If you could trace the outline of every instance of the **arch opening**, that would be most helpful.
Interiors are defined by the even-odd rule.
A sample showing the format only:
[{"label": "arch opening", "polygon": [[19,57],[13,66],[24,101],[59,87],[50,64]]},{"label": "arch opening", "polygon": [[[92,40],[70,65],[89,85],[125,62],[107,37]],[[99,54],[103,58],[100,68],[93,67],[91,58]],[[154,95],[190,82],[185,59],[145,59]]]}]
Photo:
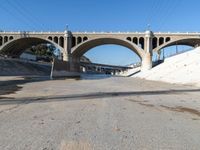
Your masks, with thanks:
[{"label": "arch opening", "polygon": [[144,48],[144,39],[145,38],[141,37],[139,39],[139,45],[143,50]]},{"label": "arch opening", "polygon": [[131,41],[131,37],[129,37],[125,38],[129,41]]},{"label": "arch opening", "polygon": [[159,39],[159,46],[163,44],[164,44],[164,39],[165,38],[161,37]]},{"label": "arch opening", "polygon": [[54,38],[54,41],[57,45],[58,43],[58,37],[56,35]]},{"label": "arch opening", "polygon": [[76,37],[73,36],[72,39],[72,46],[73,48],[76,44]]},{"label": "arch opening", "polygon": [[[62,49],[57,45],[52,42],[45,39],[35,38],[21,38],[19,39],[15,39],[8,42],[0,49],[0,53],[2,57],[1,61],[6,61],[4,62],[10,61],[15,67],[14,69],[11,65],[11,71],[13,68],[13,73],[17,73],[14,75],[28,75],[26,74],[33,75],[50,75],[51,67],[53,58],[58,57],[56,58],[61,59],[61,53]],[[16,62],[21,62],[19,63]],[[22,68],[20,69],[17,68]]]},{"label": "arch opening", "polygon": [[4,38],[4,43],[8,42],[8,37],[6,35]]},{"label": "arch opening", "polygon": [[157,47],[158,45],[157,41],[158,43],[158,40],[155,36],[152,41],[152,43],[153,49]]},{"label": "arch opening", "polygon": [[196,47],[200,46],[200,38],[185,38],[176,40],[169,39],[171,40],[163,44],[158,46],[158,47],[154,49],[155,52],[159,52],[160,50],[165,49],[168,47],[173,46],[184,46],[188,47],[186,46],[192,47]]},{"label": "arch opening", "polygon": [[84,44],[77,45],[76,47],[72,48],[72,56],[78,58],[79,58],[85,53],[91,49],[98,46],[112,44],[126,47],[127,48],[128,48],[138,55],[140,58],[141,59],[144,54],[143,50],[138,46],[135,44],[131,42],[127,42],[124,40],[112,38],[97,38],[99,39],[95,39],[82,43]]},{"label": "arch opening", "polygon": [[[83,61],[79,58],[84,55],[85,56],[92,55],[92,53],[91,51],[99,50],[99,54],[98,52],[95,53],[98,53],[94,56],[99,57],[102,55],[105,55],[101,57],[103,58],[107,58],[109,55],[110,57],[111,58],[107,59],[108,61],[97,61],[92,60],[96,65],[96,71],[99,70],[99,63],[102,64],[106,64],[108,67],[109,65],[115,67],[115,65],[117,65],[121,67],[121,69],[118,69],[118,74],[120,70],[126,71],[131,68],[136,68],[136,67],[140,69],[141,61],[143,53],[144,53],[142,49],[135,44],[131,42],[127,42],[123,40],[110,38],[103,38],[101,39],[95,39],[84,43],[75,47],[72,51],[72,57],[80,62],[81,61]],[[128,56],[126,57],[132,57],[132,62],[128,62],[125,64],[124,64],[121,62],[117,64],[117,63],[108,62],[113,59],[118,62],[119,62],[120,59],[124,59],[122,60],[127,61],[129,60],[124,56],[124,58],[122,54],[120,55],[121,52],[120,51],[118,52],[113,49],[128,49]],[[119,53],[118,58],[119,56],[119,59],[115,56]],[[132,67],[127,67],[127,65]],[[83,68],[80,69],[83,71]],[[124,52],[127,53],[127,51]],[[98,59],[101,60],[101,58]],[[136,58],[136,62],[135,60]]]},{"label": "arch opening", "polygon": [[83,37],[83,41],[87,41],[88,39],[88,37]]},{"label": "arch opening", "polygon": [[128,48],[121,46],[113,44],[106,44],[108,45],[103,45],[95,47],[86,52],[80,60],[80,70],[85,73],[100,74],[105,74],[114,75],[127,76],[131,73],[131,69],[132,71],[134,67],[136,72],[140,71],[141,60],[140,57]]},{"label": "arch opening", "polygon": [[172,43],[167,45],[156,51],[154,51],[153,60],[164,60],[166,58],[174,56],[188,51],[193,50],[195,46],[190,44],[186,43],[185,44],[181,42],[174,42]]},{"label": "arch opening", "polygon": [[169,37],[167,37],[165,41],[166,42],[168,42],[172,39]]},{"label": "arch opening", "polygon": [[59,40],[59,44],[63,49],[64,47],[64,37],[60,37]]},{"label": "arch opening", "polygon": [[[55,46],[56,48],[61,50],[61,47],[60,47],[54,43],[50,41],[44,39],[38,38],[34,38],[28,37],[30,38],[21,38],[7,42],[8,43],[4,44],[0,51],[1,54],[5,54],[5,55],[13,57],[17,57],[27,49],[33,46],[35,46],[41,44],[50,44]],[[13,55],[14,54],[16,55]]]},{"label": "arch opening", "polygon": [[82,42],[82,38],[80,37],[78,37],[77,40],[77,44],[80,44]]},{"label": "arch opening", "polygon": [[52,41],[54,39],[50,36],[47,38]]},{"label": "arch opening", "polygon": [[138,44],[138,38],[136,37],[133,38],[133,44],[134,42],[137,46]]},{"label": "arch opening", "polygon": [[14,38],[15,37],[11,36],[10,35],[9,40],[13,40]]}]

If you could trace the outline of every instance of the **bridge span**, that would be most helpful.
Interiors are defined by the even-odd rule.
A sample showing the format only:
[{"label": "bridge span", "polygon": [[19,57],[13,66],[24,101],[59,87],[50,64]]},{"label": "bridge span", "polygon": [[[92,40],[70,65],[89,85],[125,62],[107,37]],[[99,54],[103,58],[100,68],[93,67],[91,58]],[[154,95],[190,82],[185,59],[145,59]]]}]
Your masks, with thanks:
[{"label": "bridge span", "polygon": [[17,57],[21,54],[28,48],[32,46],[44,43],[48,43],[53,44],[56,48],[60,49],[62,56],[62,64],[65,63],[69,66],[62,69],[67,73],[78,72],[80,71],[80,57],[85,53],[91,49],[97,46],[108,44],[114,44],[123,46],[128,48],[138,55],[141,60],[141,70],[144,71],[148,70],[152,68],[152,54],[155,53],[160,56],[160,50],[166,47],[176,45],[185,45],[189,46],[196,47],[200,45],[200,33],[172,33],[168,32],[166,33],[149,31],[143,32],[77,32],[65,31],[63,32],[0,32],[0,54],[2,54],[13,57]]}]

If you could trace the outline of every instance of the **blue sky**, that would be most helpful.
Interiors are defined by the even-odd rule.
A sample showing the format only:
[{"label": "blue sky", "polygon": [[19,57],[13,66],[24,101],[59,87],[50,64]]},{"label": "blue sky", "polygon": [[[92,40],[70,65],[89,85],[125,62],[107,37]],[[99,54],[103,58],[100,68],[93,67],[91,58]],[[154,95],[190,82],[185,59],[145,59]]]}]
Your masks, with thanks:
[{"label": "blue sky", "polygon": [[[124,1],[120,0],[59,0],[55,1],[51,0],[0,0],[0,30],[13,31],[21,30],[32,31],[63,31],[67,23],[70,30],[75,31],[144,31],[147,29],[147,25],[150,24],[152,31],[168,31],[177,32],[175,31],[184,32],[189,31],[193,32],[200,31],[200,14],[199,12],[200,0],[128,0]],[[110,45],[108,46],[101,46],[91,50],[86,54],[92,61],[100,63],[119,64],[128,64],[137,60],[137,58],[133,52],[123,47]]]}]

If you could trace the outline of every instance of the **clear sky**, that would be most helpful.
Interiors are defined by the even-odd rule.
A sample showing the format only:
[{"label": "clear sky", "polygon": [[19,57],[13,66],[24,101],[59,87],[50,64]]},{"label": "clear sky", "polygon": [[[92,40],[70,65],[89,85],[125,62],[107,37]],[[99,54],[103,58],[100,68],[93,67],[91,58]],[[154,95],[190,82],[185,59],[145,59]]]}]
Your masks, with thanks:
[{"label": "clear sky", "polygon": [[[63,31],[67,23],[71,31],[144,31],[147,29],[147,25],[149,24],[152,31],[160,31],[185,32],[189,31],[193,32],[200,31],[200,14],[199,12],[200,0],[123,0],[55,0],[0,0],[0,30],[12,31],[16,31],[20,30],[25,31]],[[111,45],[109,46],[101,46],[91,50],[86,54],[92,61],[96,62],[114,64],[128,64],[137,60],[134,53],[124,47]]]}]

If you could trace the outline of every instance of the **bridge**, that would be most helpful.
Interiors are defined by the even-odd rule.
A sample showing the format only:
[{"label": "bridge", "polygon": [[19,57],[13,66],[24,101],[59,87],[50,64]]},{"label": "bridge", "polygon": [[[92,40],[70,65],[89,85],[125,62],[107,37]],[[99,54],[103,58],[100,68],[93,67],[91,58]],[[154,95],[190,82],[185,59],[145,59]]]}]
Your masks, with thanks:
[{"label": "bridge", "polygon": [[104,64],[95,63],[81,62],[80,61],[80,65],[82,68],[82,72],[89,72],[96,73],[111,74],[116,75],[114,74],[119,73],[125,71],[129,69],[133,69],[133,67],[125,66],[120,66]]},{"label": "bridge", "polygon": [[[141,60],[141,71],[145,71],[152,68],[152,54],[155,53],[159,56],[161,50],[166,47],[176,45],[185,45],[189,46],[196,47],[200,45],[200,33],[171,33],[169,32],[165,33],[148,31],[144,32],[77,32],[65,31],[63,32],[0,32],[0,53],[12,57],[18,57],[28,48],[32,46],[44,43],[48,43],[52,44],[61,51],[62,57],[61,67],[57,70],[66,72],[66,75],[69,71],[71,75],[72,72],[76,73],[80,71],[80,57],[85,53],[91,49],[97,46],[108,44],[114,44],[123,46],[128,48],[138,55]],[[68,67],[64,67],[63,63]],[[58,64],[54,66],[59,66]],[[54,68],[55,70],[58,68]]]}]

